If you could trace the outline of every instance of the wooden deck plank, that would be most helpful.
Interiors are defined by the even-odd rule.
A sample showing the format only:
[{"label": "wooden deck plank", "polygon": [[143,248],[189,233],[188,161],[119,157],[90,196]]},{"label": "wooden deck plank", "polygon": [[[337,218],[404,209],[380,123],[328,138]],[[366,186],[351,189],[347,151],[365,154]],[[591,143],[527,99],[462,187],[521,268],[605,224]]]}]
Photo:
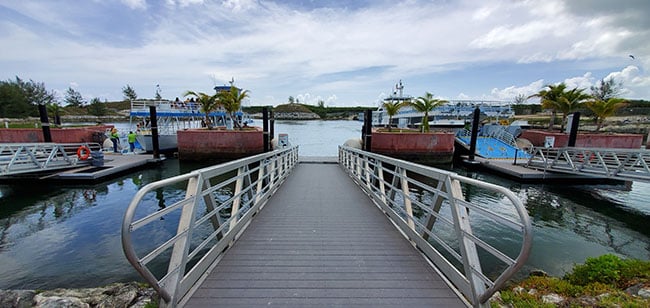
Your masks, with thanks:
[{"label": "wooden deck plank", "polygon": [[335,164],[303,164],[299,165],[262,211],[256,216],[248,228],[189,300],[185,307],[250,306],[358,306],[389,307],[402,306],[425,307],[435,306],[460,307],[466,306],[425,261],[421,256],[342,170]]}]

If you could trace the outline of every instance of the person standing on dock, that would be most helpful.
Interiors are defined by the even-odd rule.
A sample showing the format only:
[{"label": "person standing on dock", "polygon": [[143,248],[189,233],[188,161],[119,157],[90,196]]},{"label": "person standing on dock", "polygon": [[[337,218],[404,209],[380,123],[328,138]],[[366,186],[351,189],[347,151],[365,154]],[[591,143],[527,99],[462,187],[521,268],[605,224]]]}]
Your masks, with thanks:
[{"label": "person standing on dock", "polygon": [[135,147],[136,135],[133,131],[130,131],[128,135],[127,136],[130,149],[130,152],[134,152]]},{"label": "person standing on dock", "polygon": [[118,130],[115,128],[114,127],[111,131],[110,138],[113,143],[113,148],[115,153],[118,153],[118,147],[119,139]]}]

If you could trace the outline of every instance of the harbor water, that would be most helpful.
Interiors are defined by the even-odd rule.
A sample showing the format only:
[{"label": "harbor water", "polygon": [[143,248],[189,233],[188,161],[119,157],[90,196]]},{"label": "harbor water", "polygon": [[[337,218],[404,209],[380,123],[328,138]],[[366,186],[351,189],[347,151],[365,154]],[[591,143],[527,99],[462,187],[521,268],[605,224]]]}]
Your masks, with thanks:
[{"label": "harbor water", "polygon": [[[184,163],[170,157],[160,166],[135,172],[100,183],[84,185],[38,184],[0,185],[0,289],[43,289],[99,286],[115,282],[141,280],[123,255],[120,238],[121,222],[126,208],[138,189],[146,184],[206,166],[195,163]],[[561,276],[578,263],[583,263],[585,258],[610,253],[629,258],[650,259],[650,183],[632,182],[616,185],[521,184],[492,174],[476,172],[449,165],[443,167],[463,175],[509,188],[523,201],[534,224],[534,239],[532,253],[522,273],[535,269],[541,269],[552,275]],[[359,138],[362,123],[355,121],[276,121],[275,134],[287,133],[291,143],[300,145],[300,156],[337,156],[337,146],[352,138]],[[466,197],[475,202],[494,204],[495,210],[499,210],[499,200],[482,190],[465,191]],[[184,195],[182,187],[166,189],[155,196],[161,208],[167,201]],[[518,241],[507,234],[487,228],[493,238],[502,239],[505,243]],[[117,123],[117,127],[123,131],[128,130],[128,123]]]}]

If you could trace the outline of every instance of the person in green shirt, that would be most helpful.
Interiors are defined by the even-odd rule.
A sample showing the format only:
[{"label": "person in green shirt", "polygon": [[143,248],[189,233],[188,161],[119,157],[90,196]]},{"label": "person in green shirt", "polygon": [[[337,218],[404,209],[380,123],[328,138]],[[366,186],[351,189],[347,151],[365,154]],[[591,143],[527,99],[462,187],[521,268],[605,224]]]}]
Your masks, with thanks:
[{"label": "person in green shirt", "polygon": [[110,138],[113,143],[113,148],[115,153],[119,153],[118,152],[119,134],[116,128],[113,128],[110,135]]},{"label": "person in green shirt", "polygon": [[134,152],[136,139],[136,134],[132,131],[131,130],[127,136],[128,141],[130,148],[130,152]]}]

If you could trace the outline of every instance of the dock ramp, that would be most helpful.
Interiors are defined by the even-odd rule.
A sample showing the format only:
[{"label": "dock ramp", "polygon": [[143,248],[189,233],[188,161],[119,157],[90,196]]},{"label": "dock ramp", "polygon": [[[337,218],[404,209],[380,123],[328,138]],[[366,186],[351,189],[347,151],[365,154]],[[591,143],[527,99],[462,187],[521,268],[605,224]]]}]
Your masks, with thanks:
[{"label": "dock ramp", "polygon": [[[142,276],[160,294],[163,307],[268,306],[345,306],[350,305],[391,306],[489,307],[489,299],[525,262],[530,252],[532,237],[530,220],[521,201],[507,189],[448,172],[346,147],[340,147],[338,159],[331,161],[299,160],[297,146],[210,167],[145,185],[136,194],[126,212],[122,228],[122,244],[128,260]],[[498,212],[463,197],[465,186],[479,187],[498,197],[505,212]],[[503,229],[514,242],[499,246],[500,239],[482,235],[480,225]],[[156,195],[166,193],[170,196],[161,207]],[[171,193],[170,187],[185,188],[185,194]],[[487,269],[486,260],[491,260],[495,265]]]}]

